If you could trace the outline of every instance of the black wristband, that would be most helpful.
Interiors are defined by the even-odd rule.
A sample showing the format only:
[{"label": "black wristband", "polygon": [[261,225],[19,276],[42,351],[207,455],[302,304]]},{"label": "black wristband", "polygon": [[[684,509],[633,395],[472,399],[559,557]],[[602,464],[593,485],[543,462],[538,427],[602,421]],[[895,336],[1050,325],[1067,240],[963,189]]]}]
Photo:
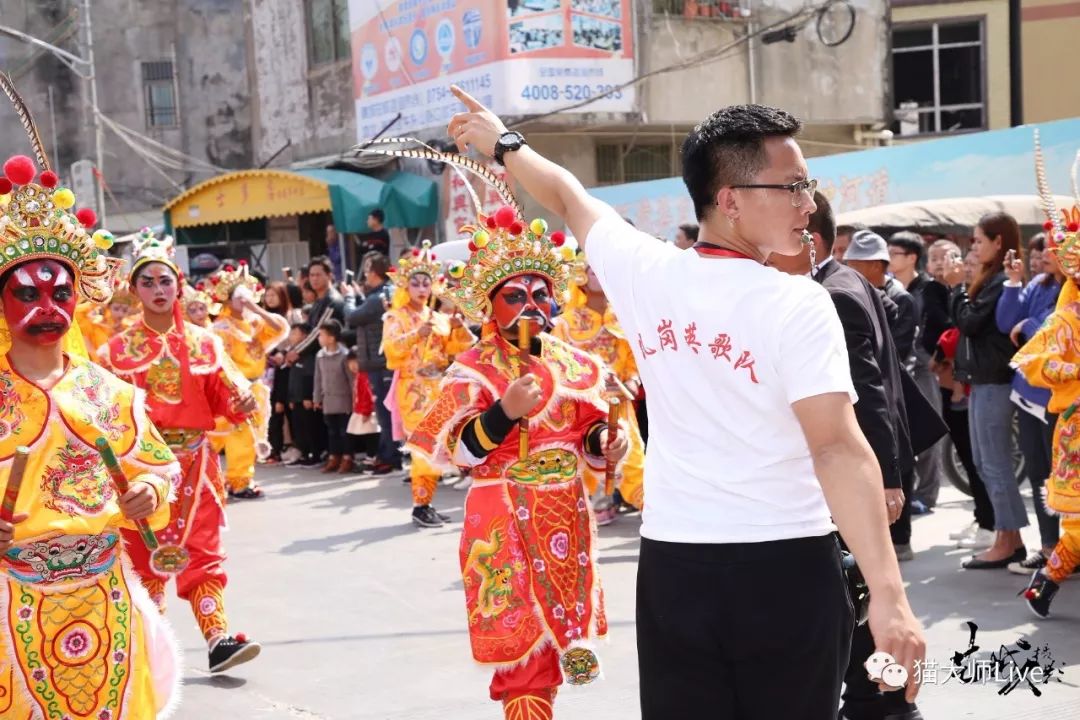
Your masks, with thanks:
[{"label": "black wristband", "polygon": [[604,449],[601,443],[600,436],[603,431],[607,429],[607,422],[600,422],[595,424],[587,431],[583,445],[586,452],[591,455],[599,457],[603,454]]}]

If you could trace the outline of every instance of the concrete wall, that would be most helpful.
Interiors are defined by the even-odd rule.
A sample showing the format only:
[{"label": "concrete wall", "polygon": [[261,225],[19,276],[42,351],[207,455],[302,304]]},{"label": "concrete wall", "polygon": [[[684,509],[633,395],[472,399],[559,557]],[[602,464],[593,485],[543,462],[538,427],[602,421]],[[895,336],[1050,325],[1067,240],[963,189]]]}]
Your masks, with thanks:
[{"label": "concrete wall", "polygon": [[[248,168],[252,162],[251,122],[241,0],[94,0],[91,7],[100,109],[109,119],[205,162],[228,168]],[[88,93],[70,71],[45,54],[16,80],[41,126],[47,145],[51,145],[51,121],[48,103],[48,85],[53,83],[59,152],[58,170],[65,179],[74,160],[94,157],[94,137],[83,99]],[[105,129],[103,171],[111,196],[107,195],[106,206],[110,216],[156,209],[177,193],[177,188],[196,183],[213,174],[209,172],[166,171],[164,176],[141,159],[110,130]],[[148,128],[140,63],[173,59],[178,88],[179,125],[168,128]],[[0,0],[0,15],[5,23],[47,40],[57,24],[82,4],[69,0]],[[0,46],[0,63],[7,69],[17,65],[31,52],[27,46],[5,38]],[[26,152],[26,144],[17,133],[5,133],[0,142],[2,152]],[[78,33],[60,44],[66,49],[83,55]],[[9,109],[5,106],[0,116],[5,128],[13,127]]]},{"label": "concrete wall", "polygon": [[249,18],[248,28],[252,66],[252,92],[255,98],[255,152],[257,163],[263,163],[291,140],[291,146],[272,163],[277,166],[293,161],[341,152],[355,143],[355,116],[352,92],[351,64],[348,60],[309,69],[306,30],[303,3],[296,0],[247,0],[246,5]]},{"label": "concrete wall", "polygon": [[1023,119],[1025,123],[1041,122],[1080,116],[1080,95],[1071,76],[1076,71],[1075,46],[1080,34],[1080,3],[1067,0],[1023,0],[1021,9],[1023,106]]},{"label": "concrete wall", "polygon": [[1007,0],[966,0],[911,6],[893,6],[892,11],[892,23],[902,23],[953,18],[984,18],[985,99],[987,108],[987,129],[1000,129],[1011,127],[1010,102],[1009,17]]}]

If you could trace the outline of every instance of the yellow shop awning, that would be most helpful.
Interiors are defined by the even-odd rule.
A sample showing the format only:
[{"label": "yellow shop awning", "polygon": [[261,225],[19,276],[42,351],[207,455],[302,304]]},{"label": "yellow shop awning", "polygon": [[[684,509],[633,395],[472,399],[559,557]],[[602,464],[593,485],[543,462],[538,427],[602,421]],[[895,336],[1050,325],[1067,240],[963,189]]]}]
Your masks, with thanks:
[{"label": "yellow shop awning", "polygon": [[180,228],[328,211],[332,209],[329,186],[326,182],[300,174],[286,171],[263,169],[229,173],[212,178],[189,189],[169,202],[165,207],[173,228]]}]

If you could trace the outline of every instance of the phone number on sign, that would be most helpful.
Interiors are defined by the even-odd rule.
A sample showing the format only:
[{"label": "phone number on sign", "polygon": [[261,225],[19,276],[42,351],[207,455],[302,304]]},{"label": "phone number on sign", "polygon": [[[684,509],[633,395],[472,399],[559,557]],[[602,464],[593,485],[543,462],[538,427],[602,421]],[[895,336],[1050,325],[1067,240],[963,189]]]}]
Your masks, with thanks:
[{"label": "phone number on sign", "polygon": [[535,101],[552,100],[579,101],[602,96],[618,99],[623,98],[623,93],[614,85],[601,84],[597,85],[569,84],[564,85],[550,84],[534,84],[524,86],[520,95],[523,99]]}]

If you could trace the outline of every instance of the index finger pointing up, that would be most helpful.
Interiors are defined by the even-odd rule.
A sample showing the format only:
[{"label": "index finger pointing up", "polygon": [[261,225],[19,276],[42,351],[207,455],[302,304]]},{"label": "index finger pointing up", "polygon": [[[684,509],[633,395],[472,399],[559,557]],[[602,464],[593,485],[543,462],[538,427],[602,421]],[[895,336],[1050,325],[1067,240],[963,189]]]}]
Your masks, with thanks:
[{"label": "index finger pointing up", "polygon": [[487,109],[469,94],[456,85],[451,85],[450,89],[454,96],[463,103],[470,112],[482,112]]}]

